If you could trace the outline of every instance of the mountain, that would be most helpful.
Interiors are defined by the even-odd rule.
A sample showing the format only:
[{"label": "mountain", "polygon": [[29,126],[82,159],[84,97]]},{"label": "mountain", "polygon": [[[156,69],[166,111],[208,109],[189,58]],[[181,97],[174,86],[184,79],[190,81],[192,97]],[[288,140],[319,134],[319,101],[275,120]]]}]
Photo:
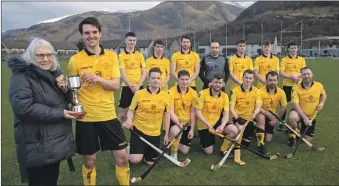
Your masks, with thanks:
[{"label": "mountain", "polygon": [[2,40],[23,39],[28,39],[34,36],[42,37],[48,40],[61,41],[77,41],[80,37],[78,30],[78,25],[83,18],[90,16],[96,17],[102,25],[103,36],[103,40],[121,39],[128,30],[130,25],[131,31],[136,32],[139,39],[157,38],[174,37],[189,32],[193,30],[200,31],[209,29],[209,27],[214,28],[236,19],[236,18],[244,9],[235,5],[228,4],[217,1],[189,1],[185,2],[173,1],[165,1],[148,10],[125,13],[118,13],[100,12],[94,11],[76,15],[69,16],[57,21],[38,24],[25,29],[11,30],[2,33]]},{"label": "mountain", "polygon": [[[232,22],[228,24],[228,36],[237,35],[242,35],[243,31],[243,23],[245,30],[245,35],[252,34],[261,34],[261,23],[263,24],[264,32],[264,36],[267,34],[275,34],[280,42],[280,37],[281,25],[283,30],[288,32],[283,32],[283,44],[295,39],[296,42],[300,42],[300,32],[291,32],[293,31],[301,31],[301,20],[303,25],[302,32],[303,40],[309,38],[321,36],[339,36],[339,2],[331,1],[312,1],[308,2],[304,1],[257,1],[239,14],[239,16]],[[221,36],[225,36],[225,24],[216,29],[212,30],[213,37]],[[196,35],[198,37],[209,37],[209,32],[201,32]]]}]

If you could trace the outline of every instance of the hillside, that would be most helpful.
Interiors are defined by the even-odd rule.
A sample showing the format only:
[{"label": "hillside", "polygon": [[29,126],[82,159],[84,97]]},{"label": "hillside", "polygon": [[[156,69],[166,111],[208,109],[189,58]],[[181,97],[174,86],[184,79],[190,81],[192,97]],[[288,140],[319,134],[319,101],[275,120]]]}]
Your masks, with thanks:
[{"label": "hillside", "polygon": [[49,40],[62,41],[77,41],[80,37],[78,30],[78,24],[84,17],[91,16],[98,18],[102,25],[103,36],[103,40],[121,39],[128,30],[129,26],[129,19],[131,31],[135,31],[140,39],[157,38],[166,37],[166,28],[167,30],[167,37],[174,37],[184,33],[189,32],[194,29],[200,31],[207,30],[210,26],[214,28],[236,19],[243,9],[236,6],[216,1],[211,2],[193,1],[182,2],[174,1],[166,1],[148,10],[128,13],[115,13],[93,12],[88,12],[81,14],[70,16],[55,22],[49,23],[43,23],[32,26],[26,29],[18,29],[8,31],[2,34],[2,40],[21,39],[28,39],[33,36],[38,36]]},{"label": "hillside", "polygon": [[[280,39],[281,22],[282,24],[282,28],[288,31],[300,31],[301,26],[300,22],[302,19],[303,27],[303,39],[320,36],[339,36],[339,2],[323,2],[319,1],[315,2],[298,2],[258,1],[245,10],[232,22],[228,24],[228,36],[237,35],[242,35],[243,31],[243,22],[245,29],[245,35],[258,33],[261,34],[261,23],[263,23],[264,35],[270,33],[276,33],[279,42]],[[300,36],[300,32],[296,32],[292,33],[283,33],[283,43],[285,43]],[[213,37],[220,36],[225,36],[225,25],[223,25],[212,31]],[[208,37],[209,32],[200,32],[196,37]]]}]

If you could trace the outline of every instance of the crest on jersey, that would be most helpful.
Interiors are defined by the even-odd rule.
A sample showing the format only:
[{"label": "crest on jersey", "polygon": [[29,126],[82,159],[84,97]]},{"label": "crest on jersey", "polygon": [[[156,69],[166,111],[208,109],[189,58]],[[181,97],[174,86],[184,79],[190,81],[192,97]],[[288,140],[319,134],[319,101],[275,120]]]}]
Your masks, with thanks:
[{"label": "crest on jersey", "polygon": [[151,107],[152,110],[155,110],[156,109],[156,105],[154,104],[152,104]]},{"label": "crest on jersey", "polygon": [[100,71],[96,71],[95,74],[97,76],[101,77],[102,75]]}]

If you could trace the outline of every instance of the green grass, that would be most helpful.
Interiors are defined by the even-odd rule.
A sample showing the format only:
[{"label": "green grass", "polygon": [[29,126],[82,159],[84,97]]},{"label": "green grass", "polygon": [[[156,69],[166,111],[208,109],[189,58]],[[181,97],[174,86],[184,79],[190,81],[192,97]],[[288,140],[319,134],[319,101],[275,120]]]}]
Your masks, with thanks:
[{"label": "green grass", "polygon": [[[182,160],[188,156],[192,161],[187,168],[179,168],[164,158],[152,171],[145,180],[135,185],[185,185],[221,185],[230,184],[234,185],[243,184],[289,184],[299,185],[302,184],[308,185],[313,184],[321,185],[334,184],[339,184],[339,179],[338,175],[339,169],[339,147],[338,126],[339,91],[337,79],[338,78],[339,60],[308,60],[306,64],[313,69],[315,75],[314,79],[323,83],[328,96],[328,99],[322,112],[318,114],[316,132],[313,143],[317,145],[326,144],[329,148],[323,152],[313,152],[303,144],[299,148],[295,156],[291,159],[287,160],[281,156],[278,160],[270,161],[265,160],[249,152],[242,150],[242,160],[248,163],[244,166],[238,166],[234,164],[229,160],[226,162],[232,166],[228,168],[223,168],[216,172],[211,171],[209,168],[211,164],[217,164],[221,158],[218,152],[208,156],[202,153],[200,149],[199,138],[193,140],[191,149],[188,155],[179,154],[179,159]],[[4,64],[2,68],[2,137],[2,184],[7,185],[16,185],[20,184],[20,176],[16,157],[13,133],[13,117],[11,108],[8,99],[8,87],[11,74]],[[110,152],[97,153],[97,185],[118,184],[115,175],[114,161]],[[76,168],[76,172],[69,172],[64,160],[61,165],[59,180],[60,185],[82,185],[81,165],[82,163],[81,156],[77,155],[73,158]],[[287,145],[287,135],[277,130],[272,143],[268,144],[269,151],[272,153],[279,152],[283,155],[291,150]],[[148,167],[144,164],[138,165],[131,165],[131,177],[136,176],[140,176]],[[65,69],[67,62],[61,60],[61,66]],[[217,152],[220,146],[220,141],[218,140],[215,150]],[[198,90],[201,90],[201,83],[199,80],[198,85]],[[117,103],[119,91],[115,94]],[[129,133],[126,133],[129,138]]]}]

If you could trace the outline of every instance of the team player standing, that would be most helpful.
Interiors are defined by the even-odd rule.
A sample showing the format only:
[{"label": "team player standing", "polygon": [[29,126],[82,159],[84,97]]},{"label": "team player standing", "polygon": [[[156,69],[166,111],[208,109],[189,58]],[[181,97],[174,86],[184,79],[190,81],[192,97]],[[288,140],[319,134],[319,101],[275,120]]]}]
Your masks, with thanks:
[{"label": "team player standing", "polygon": [[[96,185],[96,151],[111,150],[116,163],[116,176],[120,185],[129,185],[130,172],[128,159],[131,163],[138,163],[143,160],[149,165],[153,164],[158,155],[156,151],[141,141],[134,133],[138,134],[156,146],[160,148],[161,125],[164,128],[164,145],[183,128],[185,129],[178,139],[171,145],[171,157],[178,159],[178,152],[185,154],[189,151],[195,128],[197,128],[200,140],[201,150],[207,154],[212,154],[215,141],[215,137],[209,130],[224,134],[230,138],[235,138],[239,135],[238,143],[246,146],[250,146],[252,134],[256,131],[257,143],[257,151],[263,154],[268,154],[265,142],[271,142],[275,127],[279,122],[269,111],[276,112],[278,105],[282,105],[280,111],[277,115],[284,121],[288,102],[292,102],[293,108],[288,115],[288,123],[292,128],[297,129],[300,120],[302,133],[309,124],[311,129],[307,131],[306,136],[309,141],[314,136],[316,111],[322,109],[326,100],[326,93],[321,83],[313,81],[313,75],[311,69],[307,67],[303,58],[297,55],[298,46],[294,43],[288,44],[289,55],[283,58],[279,66],[279,59],[271,54],[271,42],[264,42],[262,55],[253,62],[251,58],[246,55],[246,43],[243,39],[237,42],[237,53],[227,61],[226,57],[219,54],[219,43],[215,41],[211,43],[211,53],[203,58],[201,62],[198,54],[192,51],[190,38],[186,36],[181,38],[181,50],[173,54],[170,61],[164,55],[164,44],[159,39],[154,42],[154,54],[145,61],[143,54],[136,49],[137,37],[132,31],[125,35],[126,48],[120,55],[102,48],[99,42],[102,33],[100,24],[96,18],[90,17],[84,19],[79,26],[79,31],[85,42],[86,48],[71,58],[68,65],[68,75],[79,75],[86,83],[79,91],[79,102],[84,105],[86,115],[76,120],[76,138],[78,153],[84,156],[82,169],[84,185]],[[113,92],[120,88],[120,77],[122,78],[121,91],[119,105],[119,116],[116,117]],[[236,145],[232,152],[235,162],[240,165],[246,164],[240,159],[240,146]],[[195,81],[199,74],[204,83],[204,89],[197,93]],[[231,145],[229,141],[224,140],[220,148],[222,155],[226,153]],[[126,139],[122,127],[132,130],[129,147]],[[229,76],[231,80],[231,90],[229,95],[224,91]],[[167,87],[171,75],[177,81],[173,87]],[[290,132],[289,145],[295,145],[295,135]],[[283,89],[277,86],[279,77],[283,77]],[[252,84],[255,79],[259,80],[257,87]],[[147,87],[143,87],[145,79],[148,83]]]}]

